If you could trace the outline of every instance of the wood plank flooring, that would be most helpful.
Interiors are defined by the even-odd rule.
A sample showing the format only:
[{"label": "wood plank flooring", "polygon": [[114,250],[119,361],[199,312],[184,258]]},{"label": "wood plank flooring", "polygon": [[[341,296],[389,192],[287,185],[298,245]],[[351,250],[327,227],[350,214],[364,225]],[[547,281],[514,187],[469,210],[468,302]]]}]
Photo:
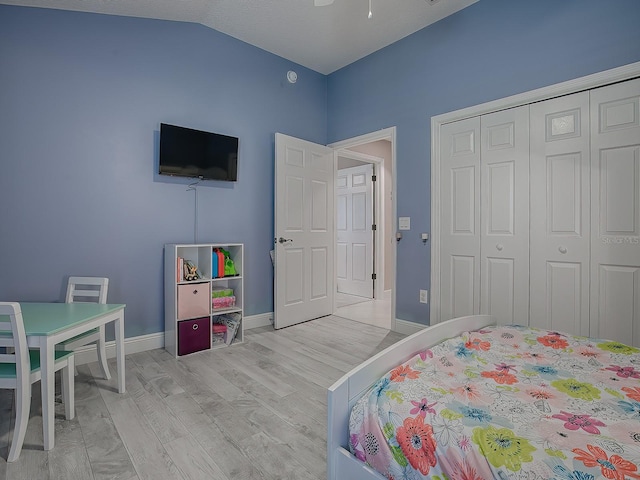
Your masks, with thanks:
[{"label": "wood plank flooring", "polygon": [[[273,479],[318,480],[326,478],[326,389],[346,372],[374,354],[401,339],[404,335],[334,316],[330,316],[277,331],[267,327],[245,331],[245,343],[211,352],[204,352],[176,360],[164,350],[154,350],[126,356],[126,394],[117,394],[115,374],[111,381],[103,380],[97,363],[79,366],[76,378],[76,418],[65,421],[63,404],[56,403],[55,448],[48,453],[42,450],[42,425],[39,383],[34,387],[30,418],[24,446],[19,461],[9,464],[5,463],[14,422],[13,390],[0,390],[0,480],[103,480],[182,479],[236,480]],[[116,373],[115,362],[109,361],[112,374]]]}]

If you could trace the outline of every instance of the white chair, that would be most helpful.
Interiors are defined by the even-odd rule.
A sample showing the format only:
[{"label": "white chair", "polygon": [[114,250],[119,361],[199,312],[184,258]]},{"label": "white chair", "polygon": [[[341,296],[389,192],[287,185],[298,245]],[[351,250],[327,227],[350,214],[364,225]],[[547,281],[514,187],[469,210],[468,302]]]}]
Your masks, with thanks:
[{"label": "white chair", "polygon": [[[65,302],[68,303],[95,303],[106,304],[109,278],[95,277],[73,277],[69,277]],[[98,359],[105,379],[109,380],[111,378],[107,361],[105,342],[105,327],[103,325],[55,345],[57,350],[66,351],[73,351],[82,346],[94,343],[96,344]]]},{"label": "white chair", "polygon": [[[16,417],[11,447],[8,455],[7,462],[12,462],[18,459],[22,448],[28,422],[31,402],[31,385],[41,379],[40,360],[39,350],[28,350],[24,325],[21,310],[19,303],[5,302],[0,302],[0,330],[2,334],[0,345],[12,348],[14,353],[0,353],[0,388],[16,389],[15,401]],[[54,371],[62,370],[62,392],[66,418],[71,420],[74,416],[74,357],[73,352],[55,352]]]}]

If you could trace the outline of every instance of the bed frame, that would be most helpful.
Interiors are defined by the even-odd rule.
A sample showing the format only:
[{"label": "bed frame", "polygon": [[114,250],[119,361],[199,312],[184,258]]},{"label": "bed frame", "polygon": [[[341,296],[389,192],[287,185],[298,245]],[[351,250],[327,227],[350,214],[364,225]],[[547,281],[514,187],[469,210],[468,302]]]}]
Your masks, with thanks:
[{"label": "bed frame", "polygon": [[348,449],[348,430],[350,411],[358,399],[387,372],[408,360],[416,354],[445,340],[459,335],[466,331],[476,330],[483,327],[496,324],[496,319],[488,315],[476,315],[448,320],[426,328],[408,337],[385,349],[346,374],[328,389],[327,469],[327,480],[386,480],[383,476],[353,456]]}]

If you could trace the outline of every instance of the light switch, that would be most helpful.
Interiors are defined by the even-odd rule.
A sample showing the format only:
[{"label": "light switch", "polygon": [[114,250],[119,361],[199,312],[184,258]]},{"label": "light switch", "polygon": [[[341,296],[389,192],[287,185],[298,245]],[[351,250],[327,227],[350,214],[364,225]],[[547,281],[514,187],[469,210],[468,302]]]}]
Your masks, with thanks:
[{"label": "light switch", "polygon": [[399,217],[399,230],[410,230],[410,217]]}]

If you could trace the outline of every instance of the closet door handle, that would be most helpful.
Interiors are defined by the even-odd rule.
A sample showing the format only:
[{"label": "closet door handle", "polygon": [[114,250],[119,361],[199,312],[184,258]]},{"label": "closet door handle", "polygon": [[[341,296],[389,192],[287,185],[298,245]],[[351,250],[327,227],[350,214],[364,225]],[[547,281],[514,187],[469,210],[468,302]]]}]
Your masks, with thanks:
[{"label": "closet door handle", "polygon": [[566,254],[568,250],[567,249],[566,247],[562,246],[561,245],[558,249],[561,254]]},{"label": "closet door handle", "polygon": [[503,248],[503,244],[498,244],[497,243],[496,248],[498,251],[502,251],[504,247]]}]

